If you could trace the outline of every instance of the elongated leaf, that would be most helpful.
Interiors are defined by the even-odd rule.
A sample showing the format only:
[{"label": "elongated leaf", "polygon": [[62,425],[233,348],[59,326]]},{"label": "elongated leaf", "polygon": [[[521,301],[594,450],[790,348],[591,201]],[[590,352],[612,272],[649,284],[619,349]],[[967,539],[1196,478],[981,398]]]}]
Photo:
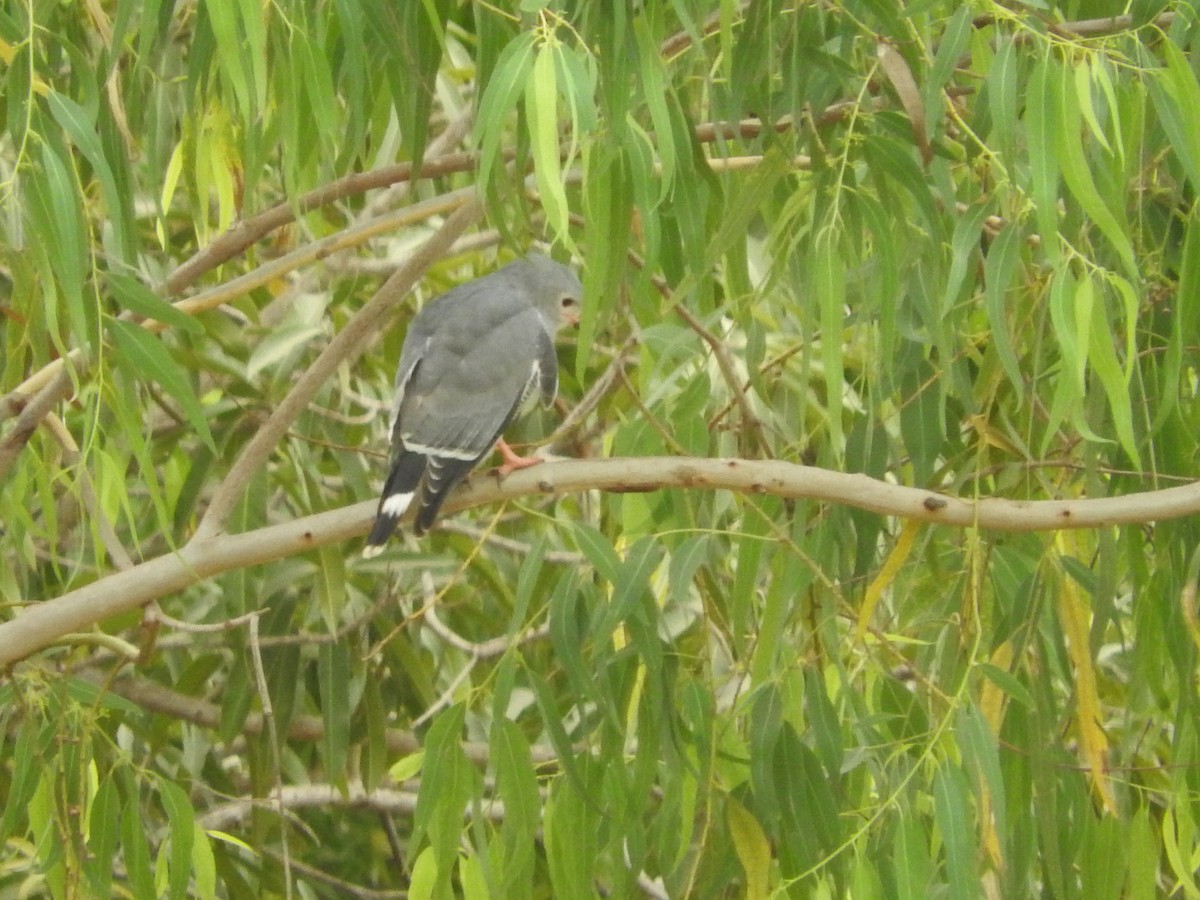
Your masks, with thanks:
[{"label": "elongated leaf", "polygon": [[252,86],[251,64],[249,58],[252,48],[242,40],[239,9],[242,4],[225,0],[205,0],[203,8],[207,15],[219,49],[217,56],[224,77],[229,83],[243,116],[249,119],[255,111],[253,100],[257,93]]},{"label": "elongated leaf", "polygon": [[902,900],[922,900],[928,896],[933,867],[929,854],[928,840],[914,814],[901,813],[895,829],[892,858],[898,897]]},{"label": "elongated leaf", "polygon": [[995,238],[985,260],[984,276],[986,288],[986,305],[992,342],[1003,369],[1020,402],[1024,393],[1024,380],[1012,338],[1013,331],[1006,301],[1018,267],[1022,236],[1017,226],[1007,225]]},{"label": "elongated leaf", "polygon": [[445,887],[455,867],[458,846],[463,830],[463,818],[466,805],[474,791],[477,775],[463,752],[461,744],[465,708],[459,703],[438,715],[425,738],[425,761],[414,820],[414,843],[420,838],[427,840],[436,864],[438,884]]},{"label": "elongated leaf", "polygon": [[974,829],[968,814],[967,787],[961,769],[951,763],[944,763],[934,777],[933,788],[934,813],[941,834],[949,886],[953,896],[967,899],[980,896],[979,881],[975,873]]},{"label": "elongated leaf", "polygon": [[1200,86],[1187,58],[1171,40],[1163,42],[1162,48],[1167,64],[1165,71],[1151,71],[1146,82],[1162,124],[1169,137],[1172,149],[1180,161],[1195,190],[1200,183],[1200,130],[1193,114],[1200,105]]},{"label": "elongated leaf", "polygon": [[150,852],[140,808],[136,794],[127,800],[120,824],[122,856],[126,879],[133,895],[139,898],[155,897],[159,895],[155,888]]},{"label": "elongated leaf", "polygon": [[749,900],[761,900],[769,896],[769,877],[771,862],[771,849],[766,835],[755,817],[734,798],[730,797],[725,800],[727,822],[734,846],[745,876],[745,897]]},{"label": "elongated leaf", "polygon": [[524,93],[535,55],[534,37],[532,32],[523,32],[506,45],[486,86],[475,122],[474,132],[480,155],[478,171],[481,194],[487,196],[489,181],[493,177],[497,157],[504,134],[503,125],[506,118],[515,108],[519,98]]},{"label": "elongated leaf", "polygon": [[149,319],[158,321],[191,334],[203,334],[203,326],[193,317],[181,311],[160,297],[139,281],[131,276],[110,271],[105,274],[105,280],[123,308]]},{"label": "elongated leaf", "polygon": [[318,656],[318,671],[324,728],[322,747],[326,777],[335,784],[346,784],[345,765],[350,736],[350,723],[353,707],[350,695],[350,670],[349,649],[343,641],[326,641],[320,645]]},{"label": "elongated leaf", "polygon": [[1053,59],[1047,56],[1036,62],[1030,75],[1026,92],[1025,124],[1029,155],[1031,190],[1041,242],[1040,247],[1050,261],[1056,262],[1060,256],[1057,219],[1059,166],[1057,152],[1057,133],[1062,127],[1058,105],[1055,99],[1055,80],[1058,76]]},{"label": "elongated leaf", "polygon": [[821,312],[821,327],[824,338],[821,343],[822,358],[827,382],[830,386],[826,410],[832,447],[839,448],[843,446],[843,396],[841,392],[844,376],[841,338],[845,306],[845,267],[840,255],[840,247],[833,229],[826,229],[819,234],[813,246],[811,268],[815,293]]},{"label": "elongated leaf", "polygon": [[[1116,814],[1116,804],[1109,781],[1107,770],[1108,739],[1104,732],[1101,707],[1088,635],[1090,611],[1075,581],[1064,573],[1058,579],[1059,613],[1074,673],[1077,710],[1075,724],[1079,734],[1081,754],[1089,770],[1091,784],[1103,804],[1111,813]],[[1057,541],[1062,552],[1069,553],[1074,541],[1060,531]]]},{"label": "elongated leaf", "polygon": [[554,47],[546,45],[537,50],[525,88],[525,107],[535,168],[535,177],[547,221],[557,238],[571,246],[568,221],[569,207],[563,182],[559,146],[558,121],[558,81]]},{"label": "elongated leaf", "polygon": [[1104,202],[1095,184],[1083,147],[1082,123],[1078,97],[1068,72],[1064,70],[1056,87],[1061,118],[1057,132],[1056,150],[1064,180],[1084,210],[1116,250],[1130,278],[1137,279],[1140,275],[1125,225],[1117,220],[1117,215]]},{"label": "elongated leaf", "polygon": [[47,98],[51,113],[90,164],[98,181],[109,212],[108,222],[113,229],[116,244],[125,262],[132,262],[135,255],[132,239],[127,226],[133,220],[128,211],[128,204],[121,191],[96,129],[95,122],[81,106],[72,99],[57,92],[51,92]]},{"label": "elongated leaf", "polygon": [[114,341],[118,364],[126,368],[130,375],[136,378],[149,378],[159,383],[180,406],[185,418],[206,445],[215,452],[215,445],[204,412],[187,376],[170,355],[160,340],[139,326],[116,320],[109,322],[108,329]]},{"label": "elongated leaf", "polygon": [[505,817],[503,830],[505,850],[505,878],[501,886],[501,896],[528,896],[531,892],[535,860],[535,843],[540,822],[541,800],[528,742],[517,726],[506,718],[494,722],[490,743],[495,767],[498,793],[504,803]]},{"label": "elongated leaf", "polygon": [[168,780],[163,779],[158,782],[158,792],[168,816],[170,849],[169,864],[169,896],[177,898],[187,897],[190,877],[195,831],[195,814],[186,794],[179,786]]},{"label": "elongated leaf", "polygon": [[1133,425],[1133,409],[1127,377],[1117,357],[1103,303],[1097,303],[1092,311],[1093,325],[1090,331],[1089,360],[1104,389],[1118,440],[1136,468],[1141,468],[1141,458]]}]

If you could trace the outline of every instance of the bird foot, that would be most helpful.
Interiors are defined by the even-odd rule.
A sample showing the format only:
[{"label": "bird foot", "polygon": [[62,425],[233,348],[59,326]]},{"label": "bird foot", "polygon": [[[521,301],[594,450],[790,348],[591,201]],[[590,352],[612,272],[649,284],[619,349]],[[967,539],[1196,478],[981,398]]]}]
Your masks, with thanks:
[{"label": "bird foot", "polygon": [[504,476],[516,470],[533,466],[544,461],[540,458],[519,456],[502,437],[497,443],[497,449],[505,461],[496,469],[497,475]]}]

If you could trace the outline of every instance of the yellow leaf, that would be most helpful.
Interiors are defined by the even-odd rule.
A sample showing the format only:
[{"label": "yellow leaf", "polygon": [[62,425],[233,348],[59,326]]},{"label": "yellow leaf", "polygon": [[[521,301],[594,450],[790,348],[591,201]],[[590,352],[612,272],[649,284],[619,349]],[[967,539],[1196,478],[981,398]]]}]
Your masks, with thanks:
[{"label": "yellow leaf", "polygon": [[746,900],[757,900],[768,897],[771,860],[770,845],[758,820],[735,799],[729,796],[726,801],[727,821],[736,852],[746,876]]},{"label": "yellow leaf", "polygon": [[[983,846],[994,866],[999,870],[1003,864],[1003,856],[993,814],[990,790],[985,780],[981,780],[980,813]],[[998,737],[1003,720],[1005,693],[996,683],[988,679],[983,679],[979,703],[980,710],[992,733]],[[1007,670],[1012,663],[1013,647],[1009,640],[996,647],[989,662],[998,669]]]},{"label": "yellow leaf", "polygon": [[[994,681],[983,679],[980,695],[979,707],[993,734],[999,737],[1004,711],[1004,692]],[[1013,647],[1011,641],[1006,641],[996,648],[989,662],[998,669],[1007,671],[1011,665],[1013,654]]]},{"label": "yellow leaf", "polygon": [[875,608],[883,593],[891,583],[910,554],[917,533],[922,525],[918,520],[907,520],[903,526],[895,544],[879,573],[868,587],[859,614],[855,635],[855,641],[861,641],[872,617]]},{"label": "yellow leaf", "polygon": [[[1107,738],[1102,726],[1102,714],[1088,636],[1090,620],[1090,609],[1074,580],[1059,566],[1057,570],[1059,585],[1059,613],[1075,675],[1076,723],[1082,755],[1094,789],[1106,809],[1113,815],[1118,813],[1107,774]],[[1072,555],[1074,541],[1064,532],[1060,532],[1056,541],[1063,555]]]},{"label": "yellow leaf", "polygon": [[184,158],[184,142],[182,138],[174,147],[165,173],[160,200],[161,215],[156,222],[156,230],[161,246],[165,249],[167,245],[167,239],[164,221],[167,216],[183,170]]}]

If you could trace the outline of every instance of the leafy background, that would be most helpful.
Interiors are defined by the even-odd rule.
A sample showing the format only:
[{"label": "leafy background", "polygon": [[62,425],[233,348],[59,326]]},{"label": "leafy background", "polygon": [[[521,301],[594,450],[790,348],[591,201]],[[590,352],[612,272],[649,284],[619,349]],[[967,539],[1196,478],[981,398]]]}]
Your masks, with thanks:
[{"label": "leafy background", "polygon": [[[926,525],[834,503],[721,490],[575,493],[481,507],[368,563],[358,557],[365,516],[333,526],[333,512],[371,499],[382,478],[389,387],[406,320],[421,302],[544,241],[582,261],[587,311],[579,333],[561,342],[561,405],[522,422],[512,436],[574,457],[739,457],[811,464],[973,499],[1120,497],[1192,479],[1197,437],[1200,137],[1195,10],[1186,3],[648,1],[643,4],[96,0],[1,7],[0,266],[0,645],[11,648],[0,689],[0,894],[30,896],[587,896],[1200,897],[1197,527],[1193,519],[1044,533]],[[46,632],[14,665],[15,629],[40,611]],[[313,524],[286,546],[262,537],[295,520]]]}]

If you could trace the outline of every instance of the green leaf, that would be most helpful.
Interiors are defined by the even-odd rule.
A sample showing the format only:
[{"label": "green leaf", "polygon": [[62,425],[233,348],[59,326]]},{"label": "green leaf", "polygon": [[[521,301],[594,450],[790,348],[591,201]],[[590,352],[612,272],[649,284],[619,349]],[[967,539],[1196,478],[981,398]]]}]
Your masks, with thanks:
[{"label": "green leaf", "polygon": [[424,741],[425,758],[414,821],[413,846],[419,846],[419,838],[426,839],[435,859],[439,888],[446,886],[455,867],[458,847],[463,832],[465,807],[475,792],[475,782],[478,776],[463,752],[461,744],[465,713],[464,705],[456,704],[436,717]]},{"label": "green leaf", "polygon": [[192,872],[191,867],[196,826],[194,812],[186,794],[178,785],[168,779],[160,779],[156,787],[168,817],[170,849],[169,862],[169,896],[181,899],[188,896],[188,887]]},{"label": "green leaf", "polygon": [[984,272],[986,306],[993,346],[1003,369],[1020,402],[1024,394],[1024,379],[1012,338],[1012,330],[1006,302],[1014,277],[1017,273],[1023,236],[1018,226],[1010,224],[1004,227],[993,241],[985,259]]},{"label": "green leaf", "polygon": [[1033,708],[1034,700],[1028,689],[1012,674],[989,663],[978,663],[974,668],[991,681],[1007,695],[1014,700],[1027,708]]},{"label": "green leaf", "polygon": [[1058,185],[1059,173],[1057,149],[1057,135],[1062,126],[1054,85],[1056,75],[1052,58],[1047,55],[1036,62],[1030,75],[1025,95],[1026,102],[1025,119],[1031,185],[1030,189],[1041,239],[1040,249],[1053,264],[1061,257],[1058,233]]},{"label": "green leaf", "polygon": [[498,793],[504,804],[505,814],[502,833],[505,850],[504,878],[499,895],[504,897],[529,896],[533,882],[537,833],[541,819],[541,800],[529,744],[516,724],[507,719],[499,719],[493,724],[490,743]]},{"label": "green leaf", "polygon": [[92,801],[87,823],[88,845],[88,856],[84,864],[88,886],[93,896],[100,897],[112,896],[111,887],[113,876],[112,861],[118,851],[121,830],[113,825],[121,820],[121,800],[115,780],[111,777],[102,779]]},{"label": "green leaf", "polygon": [[439,876],[437,855],[432,847],[425,847],[417,856],[412,868],[412,872],[408,888],[407,897],[413,900],[429,900],[435,896],[439,896],[438,885],[448,883],[448,873],[443,876]]},{"label": "green leaf", "polygon": [[980,886],[976,866],[977,850],[974,839],[975,829],[968,812],[967,789],[962,769],[948,762],[941,765],[934,777],[933,786],[934,814],[941,835],[949,888],[952,896],[966,900],[980,896]]},{"label": "green leaf", "polygon": [[560,777],[554,781],[545,809],[544,824],[544,837],[553,897],[590,897],[594,895],[593,870],[598,843],[597,822],[590,806],[576,789],[572,780]]},{"label": "green leaf", "polygon": [[1172,148],[1183,166],[1194,190],[1200,190],[1200,127],[1193,112],[1200,108],[1200,87],[1186,55],[1170,40],[1164,40],[1161,46],[1167,64],[1165,70],[1148,70],[1146,78],[1147,87]]},{"label": "green leaf", "polygon": [[27,721],[20,725],[13,740],[9,744],[12,748],[12,770],[8,780],[3,816],[0,820],[0,834],[13,834],[25,814],[25,808],[36,790],[41,769],[38,761],[45,758],[45,754],[54,735],[54,729],[49,726],[39,728],[35,721]]},{"label": "green leaf", "polygon": [[138,797],[136,793],[127,800],[121,820],[121,858],[124,864],[126,881],[131,893],[140,900],[146,900],[159,896],[155,888],[150,852]]},{"label": "green leaf", "polygon": [[555,58],[557,51],[554,46],[545,45],[537,50],[525,88],[525,108],[535,168],[535,178],[547,223],[560,241],[572,246],[569,233],[569,207],[562,176],[562,169],[559,150],[558,115],[558,82]]},{"label": "green leaf", "polygon": [[217,892],[217,874],[215,857],[207,834],[200,825],[195,823],[192,845],[191,872],[195,889],[195,894],[203,900],[213,900]]},{"label": "green leaf", "polygon": [[574,523],[573,531],[578,548],[583,552],[602,579],[610,584],[615,583],[620,577],[621,561],[610,541],[596,529],[580,520]]},{"label": "green leaf", "polygon": [[899,900],[924,900],[929,896],[933,867],[929,854],[928,839],[915,811],[900,810],[894,832],[893,851],[891,857]]},{"label": "green leaf", "polygon": [[833,448],[843,447],[843,396],[841,387],[845,378],[842,354],[843,321],[846,299],[845,273],[846,265],[840,254],[840,248],[834,228],[826,228],[819,232],[813,244],[811,268],[815,298],[821,310],[821,357],[824,365],[826,382],[829,386],[826,414],[829,428],[829,442]]},{"label": "green leaf", "polygon": [[244,41],[239,13],[240,4],[226,0],[204,0],[203,5],[218,46],[218,52],[216,56],[224,76],[228,81],[245,120],[249,121],[255,113],[253,99],[257,92],[251,88],[251,67],[248,59],[252,51],[248,43]]},{"label": "green leaf", "polygon": [[327,641],[320,644],[318,652],[318,673],[324,730],[322,745],[326,778],[338,785],[346,784],[346,763],[350,734],[350,726],[353,704],[350,694],[350,668],[349,649],[344,641]]},{"label": "green leaf", "polygon": [[987,93],[992,129],[997,141],[1004,147],[1012,148],[1018,116],[1017,92],[1018,88],[1018,59],[1016,51],[1016,41],[1012,35],[997,35],[995,54],[987,73]]},{"label": "green leaf", "polygon": [[655,142],[661,167],[659,202],[671,195],[677,167],[676,158],[678,153],[688,149],[675,147],[668,103],[669,92],[656,42],[650,32],[647,20],[643,16],[634,19],[634,33],[637,41],[642,89],[655,134]]},{"label": "green leaf", "polygon": [[1056,150],[1064,181],[1087,214],[1117,251],[1129,277],[1138,281],[1140,275],[1132,245],[1129,239],[1127,226],[1118,221],[1117,214],[1106,205],[1095,184],[1082,143],[1082,120],[1078,97],[1070,81],[1071,75],[1064,69],[1057,85],[1060,115],[1057,130]]},{"label": "green leaf", "polygon": [[123,367],[132,377],[140,379],[148,378],[158,382],[179,405],[185,418],[206,445],[215,452],[216,448],[205,414],[187,376],[171,356],[159,339],[137,325],[113,319],[108,325],[108,330],[113,339],[117,364]]},{"label": "green leaf", "polygon": [[105,154],[92,117],[74,100],[55,91],[51,91],[47,96],[47,102],[52,114],[74,144],[89,162],[98,181],[108,210],[108,222],[112,227],[116,246],[121,251],[123,261],[132,263],[136,255],[132,239],[126,226],[131,220],[110,163]]},{"label": "green leaf", "polygon": [[147,319],[152,319],[194,335],[203,334],[204,328],[197,319],[181,311],[133,277],[125,274],[109,271],[104,276],[109,288],[123,309],[131,311]]},{"label": "green leaf", "polygon": [[534,36],[532,32],[523,32],[505,46],[488,81],[478,108],[474,130],[475,140],[479,147],[478,177],[480,194],[487,197],[489,180],[493,177],[498,153],[504,134],[504,120],[516,107],[519,98],[524,93],[535,54]]},{"label": "green leaf", "polygon": [[321,548],[318,552],[318,582],[321,607],[326,626],[331,634],[336,633],[341,624],[347,595],[345,557],[340,547],[332,545]]},{"label": "green leaf", "polygon": [[47,261],[43,276],[48,282],[44,288],[49,299],[54,281],[61,285],[61,297],[66,306],[73,339],[61,331],[58,322],[58,303],[48,303],[45,312],[51,340],[63,342],[64,346],[75,345],[90,350],[96,342],[95,316],[88,309],[89,246],[84,227],[84,216],[74,175],[51,143],[47,141],[42,147],[40,172],[31,172],[28,189],[30,214],[36,225],[36,234],[47,247],[53,247],[53,253]]},{"label": "green leaf", "polygon": [[[1122,448],[1128,455],[1135,469],[1141,469],[1142,463],[1133,424],[1133,405],[1129,390],[1129,381],[1117,357],[1105,309],[1105,303],[1095,303],[1092,313],[1093,325],[1090,331],[1089,350],[1089,360],[1104,389],[1118,440]],[[1080,284],[1088,283],[1091,279],[1084,279]]]}]

